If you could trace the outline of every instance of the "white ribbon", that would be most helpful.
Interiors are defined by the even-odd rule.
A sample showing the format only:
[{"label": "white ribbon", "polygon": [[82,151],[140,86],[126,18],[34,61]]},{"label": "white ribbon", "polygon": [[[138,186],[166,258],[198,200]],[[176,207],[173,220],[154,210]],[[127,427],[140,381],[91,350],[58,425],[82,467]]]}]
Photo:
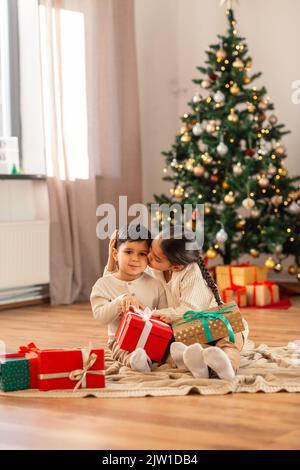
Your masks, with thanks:
[{"label": "white ribbon", "polygon": [[[151,332],[153,325],[153,323],[159,324],[164,326],[168,326],[164,322],[154,319],[149,320],[152,314],[151,308],[147,307],[143,310],[134,307],[134,312],[129,312],[131,315],[135,315],[141,318],[145,321],[145,323],[138,342],[135,348],[135,349],[140,348],[144,348],[147,341]],[[126,322],[124,321],[120,332],[117,339],[119,340],[124,330]]]}]

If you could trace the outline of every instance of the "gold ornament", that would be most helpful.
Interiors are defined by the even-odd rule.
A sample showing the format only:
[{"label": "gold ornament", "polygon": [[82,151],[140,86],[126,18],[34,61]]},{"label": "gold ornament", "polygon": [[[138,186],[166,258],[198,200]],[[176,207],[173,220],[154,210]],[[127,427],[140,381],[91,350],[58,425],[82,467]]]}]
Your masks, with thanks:
[{"label": "gold ornament", "polygon": [[242,229],[244,228],[246,224],[246,220],[244,218],[240,218],[242,219],[239,219],[235,226],[238,229]]},{"label": "gold ornament", "polygon": [[222,48],[220,48],[216,53],[216,55],[217,59],[224,60],[226,59],[227,55],[226,51]]},{"label": "gold ornament", "polygon": [[250,60],[246,63],[245,68],[247,71],[250,71],[252,66],[252,61]]},{"label": "gold ornament", "polygon": [[260,178],[258,182],[258,183],[261,188],[265,188],[268,187],[269,183],[269,179],[265,176],[264,176]]},{"label": "gold ornament", "polygon": [[226,180],[222,182],[222,188],[226,190],[230,188],[230,185],[229,184]]},{"label": "gold ornament", "polygon": [[265,120],[266,116],[264,113],[259,113],[255,118],[255,120],[261,123]]},{"label": "gold ornament", "polygon": [[256,249],[252,248],[254,249],[250,249],[250,255],[255,258],[258,258],[260,256],[260,252]]},{"label": "gold ornament", "polygon": [[204,210],[204,214],[207,215],[211,214],[211,212],[212,210],[210,205],[209,204],[205,204]]},{"label": "gold ornament", "polygon": [[286,150],[284,146],[280,145],[276,146],[275,150],[275,154],[278,156],[284,156],[286,152]]},{"label": "gold ornament", "polygon": [[201,85],[201,87],[205,89],[209,89],[211,85],[211,82],[208,80],[202,80]]},{"label": "gold ornament", "polygon": [[214,259],[216,258],[218,254],[216,250],[213,248],[209,248],[206,253],[206,256],[210,259]]},{"label": "gold ornament", "polygon": [[215,132],[216,130],[216,121],[214,120],[210,120],[206,127],[206,131],[211,134]]},{"label": "gold ornament", "polygon": [[300,273],[298,273],[297,276],[297,280],[300,281]]},{"label": "gold ornament", "polygon": [[259,218],[259,217],[261,213],[261,211],[257,208],[254,207],[251,211],[250,214],[252,218]]},{"label": "gold ornament", "polygon": [[240,71],[243,70],[244,66],[244,65],[243,61],[239,58],[236,58],[232,64],[233,67],[239,69]]},{"label": "gold ornament", "polygon": [[185,132],[181,137],[181,142],[186,143],[190,142],[191,140],[191,135],[187,132]]},{"label": "gold ornament", "polygon": [[230,205],[234,204],[235,200],[235,197],[232,191],[229,192],[229,193],[225,195],[224,200],[225,204]]},{"label": "gold ornament", "polygon": [[230,113],[227,118],[230,122],[234,122],[235,123],[239,121],[239,117],[237,113],[235,111],[233,107],[230,111]]},{"label": "gold ornament", "polygon": [[230,87],[230,91],[232,95],[236,95],[240,92],[240,88],[239,87],[236,83],[234,84]]},{"label": "gold ornament", "polygon": [[295,265],[290,265],[288,269],[288,273],[291,275],[295,275],[297,272],[297,266]]},{"label": "gold ornament", "polygon": [[265,110],[267,108],[268,104],[266,101],[260,101],[258,104],[258,108],[261,110]]},{"label": "gold ornament", "polygon": [[180,186],[179,186],[174,190],[174,194],[173,192],[175,198],[179,199],[183,198],[184,194],[184,188],[183,188]]},{"label": "gold ornament", "polygon": [[244,85],[245,84],[249,84],[251,82],[251,78],[247,75],[246,75],[243,80]]},{"label": "gold ornament", "polygon": [[193,174],[197,177],[201,177],[204,173],[205,172],[204,168],[200,165],[196,165],[198,166],[195,166],[193,170]]},{"label": "gold ornament", "polygon": [[211,164],[213,160],[212,156],[209,155],[208,152],[205,152],[205,153],[201,155],[202,160],[205,165],[209,165]]},{"label": "gold ornament", "polygon": [[274,269],[275,265],[276,265],[276,261],[271,257],[268,257],[266,261],[265,262],[265,266],[269,269]]},{"label": "gold ornament", "polygon": [[282,204],[283,200],[283,197],[280,195],[276,195],[271,198],[271,200],[272,204],[277,207],[281,204]]},{"label": "gold ornament", "polygon": [[254,104],[252,103],[248,103],[248,112],[253,113],[255,110],[256,109]]},{"label": "gold ornament", "polygon": [[242,202],[243,207],[247,209],[252,209],[254,207],[255,203],[255,201],[249,197],[245,199]]}]

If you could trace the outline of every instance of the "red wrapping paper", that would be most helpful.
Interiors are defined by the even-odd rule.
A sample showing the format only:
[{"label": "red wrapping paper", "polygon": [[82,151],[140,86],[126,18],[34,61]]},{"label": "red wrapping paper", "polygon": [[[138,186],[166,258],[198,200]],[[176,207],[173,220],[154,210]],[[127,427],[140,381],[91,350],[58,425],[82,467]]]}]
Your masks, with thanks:
[{"label": "red wrapping paper", "polygon": [[[36,351],[38,350],[34,344],[35,343],[31,343],[26,346],[20,346],[18,352],[14,353],[7,353],[0,356],[7,358],[25,358],[29,360],[30,368],[30,389],[34,389],[38,388],[38,355]],[[32,349],[34,345],[35,351],[33,349]]]},{"label": "red wrapping paper", "polygon": [[[39,389],[43,391],[59,389],[74,389],[78,381],[71,380],[69,376],[72,371],[83,369],[83,359],[81,349],[77,349],[75,350],[42,350],[38,352],[39,364]],[[104,363],[104,349],[93,349],[89,352],[92,354],[96,354],[97,358],[95,362],[89,370],[90,371],[103,371],[102,375],[94,375],[88,372],[86,375],[86,387],[80,384],[80,388],[102,388],[105,386]],[[56,374],[61,373],[68,374],[68,377],[54,378],[43,378],[49,374]]]},{"label": "red wrapping paper", "polygon": [[[121,349],[131,352],[136,349],[145,325],[145,320],[140,316],[133,312],[129,311],[129,312],[124,313],[116,334],[117,341]],[[149,318],[152,324],[152,328],[144,347],[145,350],[150,359],[156,362],[160,362],[162,359],[165,353],[169,343],[173,335],[172,328],[166,322],[157,321],[157,317],[154,319]]]}]

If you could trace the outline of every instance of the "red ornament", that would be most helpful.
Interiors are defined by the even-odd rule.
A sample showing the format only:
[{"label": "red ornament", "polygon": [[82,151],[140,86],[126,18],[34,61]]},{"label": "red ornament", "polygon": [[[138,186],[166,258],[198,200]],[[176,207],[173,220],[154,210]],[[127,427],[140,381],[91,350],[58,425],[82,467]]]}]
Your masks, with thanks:
[{"label": "red ornament", "polygon": [[251,148],[247,149],[246,149],[245,153],[246,155],[251,157],[252,156],[255,154],[255,149],[249,149]]},{"label": "red ornament", "polygon": [[211,181],[215,183],[219,181],[219,177],[216,175],[212,175],[211,177]]},{"label": "red ornament", "polygon": [[208,258],[206,255],[203,259],[205,264],[207,265],[208,263]]},{"label": "red ornament", "polygon": [[212,80],[216,80],[217,77],[218,79],[218,74],[214,73],[213,73],[209,75],[209,78]]}]

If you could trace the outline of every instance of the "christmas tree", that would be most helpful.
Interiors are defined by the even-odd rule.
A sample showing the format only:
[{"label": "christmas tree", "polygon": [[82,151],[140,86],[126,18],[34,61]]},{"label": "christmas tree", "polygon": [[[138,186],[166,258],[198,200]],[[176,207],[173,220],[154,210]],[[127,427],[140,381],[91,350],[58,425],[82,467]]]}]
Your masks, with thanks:
[{"label": "christmas tree", "polygon": [[[205,235],[203,251],[210,260],[221,254],[224,264],[228,264],[246,253],[257,259],[261,253],[270,253],[266,263],[267,267],[279,272],[282,268],[282,260],[289,255],[294,255],[295,263],[289,267],[289,274],[297,274],[299,281],[300,251],[299,222],[300,202],[299,177],[291,178],[284,164],[286,150],[281,141],[283,136],[288,133],[272,111],[274,107],[269,98],[265,87],[257,88],[252,84],[262,73],[251,74],[252,61],[244,38],[239,36],[233,11],[230,7],[226,12],[229,25],[227,35],[218,35],[219,42],[208,47],[206,67],[197,67],[203,77],[193,80],[200,89],[188,104],[189,110],[182,118],[181,128],[170,151],[164,152],[166,163],[164,180],[174,183],[169,195],[154,196],[157,204],[176,204],[204,204],[205,219],[204,224]],[[159,211],[156,216],[161,227],[165,224],[165,211]],[[198,211],[193,211],[192,224],[196,219]]]}]

